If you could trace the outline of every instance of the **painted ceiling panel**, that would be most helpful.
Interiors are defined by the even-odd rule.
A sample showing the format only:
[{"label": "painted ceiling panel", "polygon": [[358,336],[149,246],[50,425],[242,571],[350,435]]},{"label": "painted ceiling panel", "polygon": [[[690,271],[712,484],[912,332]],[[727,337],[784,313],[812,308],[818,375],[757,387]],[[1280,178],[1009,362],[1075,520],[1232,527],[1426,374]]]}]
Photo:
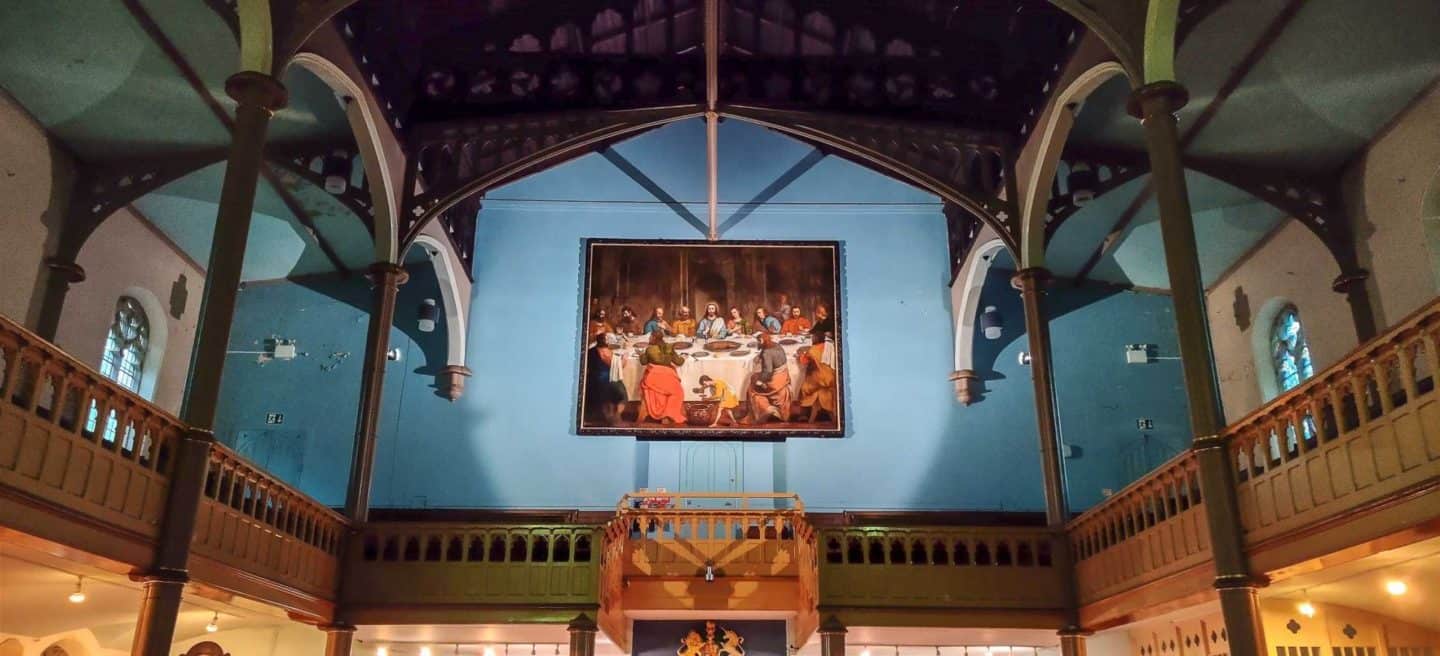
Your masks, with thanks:
[{"label": "painted ceiling panel", "polygon": [[[1271,230],[1282,217],[1282,212],[1260,201],[1244,191],[1191,170],[1187,175],[1199,246],[1202,273],[1208,285]],[[1047,262],[1058,276],[1072,277],[1077,275],[1127,207],[1149,182],[1149,176],[1143,176],[1097,199],[1080,212],[1066,220],[1049,247]],[[1090,275],[1093,279],[1142,287],[1169,288],[1164,264],[1158,220],[1158,207],[1152,197],[1139,211],[1117,244],[1099,261]]]},{"label": "painted ceiling panel", "polygon": [[[1185,130],[1214,98],[1218,90],[1266,27],[1283,8],[1288,0],[1247,0],[1226,3],[1198,25],[1185,41],[1177,54],[1176,75],[1192,96],[1190,102],[1179,114],[1181,129]],[[1118,76],[1106,83],[1087,100],[1078,120],[1072,139],[1075,143],[1097,146],[1143,149],[1143,137],[1138,122],[1125,111],[1125,104],[1130,92],[1130,81]]]},{"label": "painted ceiling panel", "polygon": [[8,2],[0,18],[0,84],[80,157],[93,161],[228,144],[228,136],[176,71],[170,61],[149,39],[120,2],[96,2],[88,0],[56,0],[52,2]]},{"label": "painted ceiling panel", "polygon": [[[305,228],[295,219],[274,189],[262,181],[256,197],[254,220],[247,244],[243,280],[256,280],[333,271],[334,267]],[[136,201],[135,206],[185,252],[198,262],[208,262],[218,205],[219,191],[226,166],[222,163],[198,171]],[[370,237],[360,221],[323,191],[305,183],[294,189],[301,206],[312,212],[318,229],[349,267],[361,268],[373,261]]]},{"label": "painted ceiling panel", "polygon": [[1246,79],[1246,87],[1232,98],[1213,124],[1190,150],[1191,154],[1248,157],[1278,166],[1307,170],[1333,170],[1362,149],[1377,131],[1440,75],[1440,2],[1405,0],[1310,0]]},{"label": "painted ceiling panel", "polygon": [[1054,274],[1066,277],[1076,276],[1125,210],[1148,185],[1149,176],[1143,176],[1095,199],[1080,211],[1066,219],[1050,242],[1046,252],[1046,263]]}]

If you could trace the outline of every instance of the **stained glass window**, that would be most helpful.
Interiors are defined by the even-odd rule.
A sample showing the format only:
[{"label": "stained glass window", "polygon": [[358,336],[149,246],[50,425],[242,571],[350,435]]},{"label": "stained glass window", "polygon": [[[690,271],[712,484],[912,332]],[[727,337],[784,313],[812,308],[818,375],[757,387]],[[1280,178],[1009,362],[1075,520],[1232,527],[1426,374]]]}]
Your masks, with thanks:
[{"label": "stained glass window", "polygon": [[1271,351],[1278,387],[1282,393],[1294,388],[1314,374],[1308,342],[1296,308],[1288,305],[1276,318],[1271,334]]},{"label": "stained glass window", "polygon": [[[139,303],[133,297],[123,296],[117,302],[113,322],[107,334],[105,346],[100,365],[100,373],[132,392],[139,393],[143,376],[143,367],[149,348],[149,327],[148,318]],[[115,414],[113,410],[108,414],[104,440],[112,443],[116,437]],[[86,430],[93,432],[98,425],[98,405],[92,401]],[[127,442],[131,437],[127,434]]]}]

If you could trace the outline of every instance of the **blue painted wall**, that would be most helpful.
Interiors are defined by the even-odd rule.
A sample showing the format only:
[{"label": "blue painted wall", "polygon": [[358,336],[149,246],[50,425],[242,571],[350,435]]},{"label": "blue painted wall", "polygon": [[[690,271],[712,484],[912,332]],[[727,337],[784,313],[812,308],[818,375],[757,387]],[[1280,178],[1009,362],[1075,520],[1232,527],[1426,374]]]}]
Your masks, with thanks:
[{"label": "blue painted wall", "polygon": [[[797,491],[812,510],[913,509],[1040,510],[1043,500],[1029,371],[1015,361],[1025,345],[1022,310],[1005,274],[991,273],[984,303],[998,305],[1007,317],[1006,337],[997,342],[978,340],[988,367],[985,400],[966,409],[955,402],[948,377],[954,361],[944,220],[934,197],[772,133],[733,121],[722,124],[721,221],[736,220],[725,239],[821,239],[842,241],[849,434],[844,438],[710,446],[573,435],[583,240],[590,237],[694,239],[703,236],[685,217],[704,218],[703,130],[699,122],[673,125],[490,193],[477,226],[468,362],[474,374],[461,401],[452,404],[434,395],[430,372],[439,364],[443,334],[412,335],[413,308],[436,284],[421,268],[403,290],[394,342],[408,352],[403,364],[389,369],[373,496],[376,507],[545,508],[611,508],[623,493],[642,487]],[[304,468],[296,477],[299,487],[329,504],[343,501],[365,329],[364,283],[254,285],[242,295],[235,344],[276,334],[299,339],[312,358],[261,366],[231,359],[220,431],[226,440],[277,410],[286,413],[286,426],[305,431]],[[1170,393],[1151,379],[1174,362],[1123,370],[1122,342],[1163,342],[1168,298],[1081,290],[1055,324],[1058,375],[1079,396],[1061,395],[1066,434],[1082,455],[1067,462],[1075,500],[1090,503],[1117,475],[1108,441],[1134,437],[1135,407]],[[616,165],[638,168],[672,202],[667,205]],[[1113,346],[1093,347],[1118,321],[1127,327]],[[335,351],[355,354],[328,370],[318,364]],[[1114,390],[1085,378],[1089,371],[1113,377]],[[1163,433],[1162,413],[1148,410]]]}]

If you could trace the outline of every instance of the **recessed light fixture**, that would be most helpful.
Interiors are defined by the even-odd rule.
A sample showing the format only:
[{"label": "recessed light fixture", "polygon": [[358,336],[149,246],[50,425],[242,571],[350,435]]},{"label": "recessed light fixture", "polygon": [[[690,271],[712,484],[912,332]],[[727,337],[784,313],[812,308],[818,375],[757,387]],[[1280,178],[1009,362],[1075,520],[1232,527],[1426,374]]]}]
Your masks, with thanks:
[{"label": "recessed light fixture", "polygon": [[1398,580],[1391,580],[1386,582],[1385,586],[1386,592],[1392,596],[1399,596],[1405,594],[1408,590],[1408,586],[1404,581]]},{"label": "recessed light fixture", "polygon": [[77,575],[77,578],[74,591],[68,595],[68,601],[72,603],[83,603],[87,597],[83,590],[83,577]]}]

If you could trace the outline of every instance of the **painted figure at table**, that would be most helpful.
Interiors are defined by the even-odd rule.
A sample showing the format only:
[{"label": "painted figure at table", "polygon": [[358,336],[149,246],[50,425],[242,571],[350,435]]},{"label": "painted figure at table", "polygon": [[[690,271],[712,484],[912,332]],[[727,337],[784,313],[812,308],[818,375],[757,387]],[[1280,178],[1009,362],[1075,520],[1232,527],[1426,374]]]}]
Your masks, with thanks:
[{"label": "painted figure at table", "polygon": [[720,315],[718,304],[712,302],[705,304],[705,315],[700,318],[695,336],[708,339],[719,339],[727,337],[729,333],[725,319]]},{"label": "painted figure at table", "polygon": [[639,334],[642,327],[638,318],[635,314],[632,308],[627,305],[621,307],[619,319],[615,321],[613,327],[615,332],[620,334],[629,335]]},{"label": "painted figure at table", "polygon": [[782,322],[777,318],[769,314],[763,306],[756,308],[755,313],[756,321],[755,330],[776,334],[780,333],[782,329]]},{"label": "painted figure at table", "polygon": [[835,327],[834,320],[830,315],[827,306],[822,304],[815,307],[815,319],[814,323],[809,330],[810,334],[814,337],[814,341],[818,342],[828,337],[833,339],[835,335]]},{"label": "painted figure at table", "polygon": [[608,345],[605,332],[592,336],[591,346],[587,352],[585,395],[585,411],[587,420],[612,425],[616,423],[620,416],[626,402],[626,392],[622,382],[612,379],[612,367],[620,367],[619,357]]},{"label": "painted figure at table", "polygon": [[811,328],[811,324],[809,320],[803,316],[801,308],[797,306],[791,308],[789,313],[782,326],[782,333],[789,335],[798,335],[808,333]]},{"label": "painted figure at table", "polygon": [[685,363],[685,358],[677,353],[671,345],[665,342],[665,330],[657,329],[650,333],[649,344],[641,355],[640,362],[644,369],[639,385],[643,402],[643,413],[645,417],[663,424],[684,424],[686,420],[683,408],[684,390],[676,368]]},{"label": "painted figure at table", "polygon": [[593,312],[590,323],[588,334],[592,338],[598,335],[602,335],[615,332],[615,328],[609,323],[607,309],[601,308]]},{"label": "painted figure at table", "polygon": [[673,330],[669,331],[673,334],[685,336],[695,336],[697,324],[695,320],[692,316],[690,308],[682,305],[679,309],[678,313],[678,317],[672,324]]},{"label": "painted figure at table", "polygon": [[665,311],[663,307],[655,307],[652,311],[651,317],[644,325],[643,334],[651,335],[657,330],[664,331],[667,335],[673,332],[670,324],[665,318]]},{"label": "painted figure at table", "polygon": [[837,380],[834,369],[824,362],[824,349],[835,347],[822,341],[815,344],[800,352],[797,358],[802,371],[802,377],[799,402],[802,408],[809,408],[808,422],[815,422],[822,411],[827,412],[831,418],[836,417],[836,407],[837,395],[836,388]]},{"label": "painted figure at table", "polygon": [[699,379],[701,398],[706,401],[718,402],[718,408],[710,425],[714,426],[718,424],[721,418],[726,419],[728,425],[734,425],[738,423],[733,413],[734,409],[739,408],[739,401],[738,397],[726,382],[720,379],[715,379],[708,375],[702,375]]},{"label": "painted figure at table", "polygon": [[749,395],[750,413],[745,423],[763,423],[770,420],[788,421],[791,413],[791,381],[787,366],[787,357],[783,348],[775,342],[771,334],[765,331],[760,338],[761,350],[756,359],[757,370],[751,382]]},{"label": "painted figure at table", "polygon": [[731,307],[729,310],[729,315],[725,323],[727,331],[732,335],[744,335],[749,334],[748,323],[743,317],[741,310],[737,307]]},{"label": "painted figure at table", "polygon": [[777,309],[777,313],[782,321],[790,316],[792,308],[789,297],[787,293],[779,293],[779,301]]}]

